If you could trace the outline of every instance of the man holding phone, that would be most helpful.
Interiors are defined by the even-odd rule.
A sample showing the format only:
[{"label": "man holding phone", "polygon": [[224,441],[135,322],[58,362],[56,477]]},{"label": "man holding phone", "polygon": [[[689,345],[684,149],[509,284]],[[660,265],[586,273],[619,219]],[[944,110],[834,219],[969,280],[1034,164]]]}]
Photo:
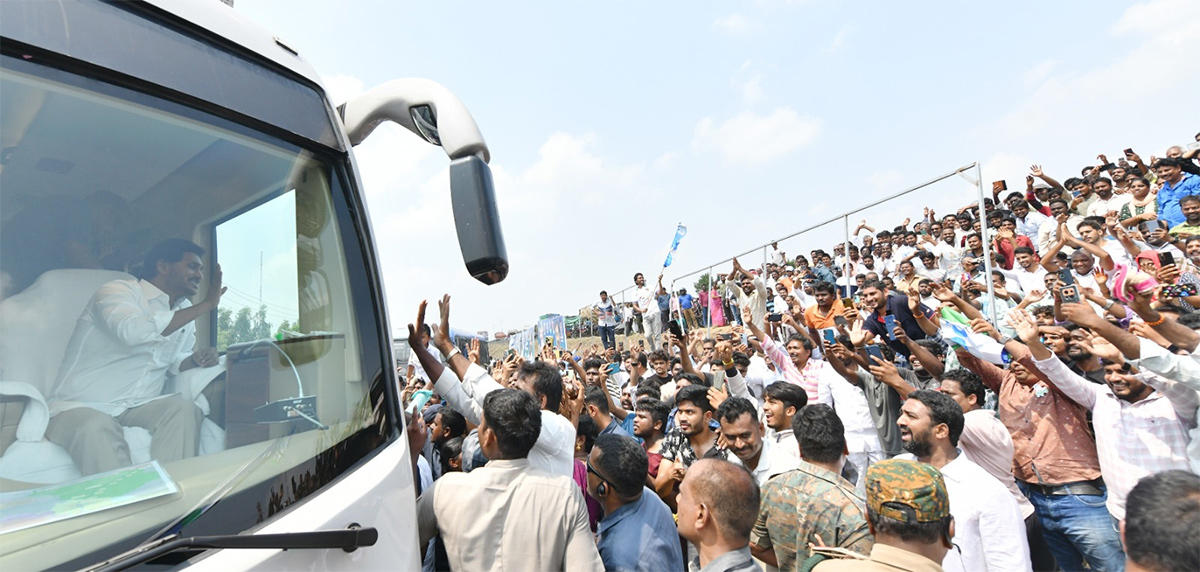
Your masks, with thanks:
[{"label": "man holding phone", "polygon": [[915,341],[925,339],[936,334],[939,328],[936,314],[930,309],[917,301],[915,309],[910,308],[908,295],[889,295],[885,286],[879,281],[873,280],[865,283],[861,290],[863,304],[871,311],[865,321],[864,328],[869,332],[865,343],[871,343],[877,337],[887,340],[888,345],[898,354],[906,358],[912,353],[905,344],[896,339],[892,331],[895,326],[900,326],[909,338]]},{"label": "man holding phone", "polygon": [[820,330],[836,328],[836,317],[843,317],[844,308],[837,296],[836,286],[828,282],[820,281],[814,284],[813,288],[816,304],[808,307],[804,312],[805,321],[809,329],[810,339],[821,339]]}]

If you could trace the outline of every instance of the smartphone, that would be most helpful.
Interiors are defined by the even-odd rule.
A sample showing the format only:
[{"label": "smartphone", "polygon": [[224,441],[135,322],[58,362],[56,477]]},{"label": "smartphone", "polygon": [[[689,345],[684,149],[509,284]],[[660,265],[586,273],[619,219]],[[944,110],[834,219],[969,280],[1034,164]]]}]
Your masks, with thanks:
[{"label": "smartphone", "polygon": [[849,324],[847,320],[844,316],[840,315],[834,317],[834,321],[836,325],[844,328],[848,328]]},{"label": "smartphone", "polygon": [[1172,265],[1176,263],[1172,252],[1160,252],[1159,256],[1161,266]]},{"label": "smartphone", "polygon": [[668,322],[668,328],[671,334],[680,340],[683,340],[683,333],[681,328],[677,322],[673,320]]},{"label": "smartphone", "polygon": [[1129,156],[1134,154],[1134,152],[1131,148],[1127,148],[1125,149],[1124,150],[1124,155]]},{"label": "smartphone", "polygon": [[[864,346],[869,357],[873,357],[877,358],[882,361],[886,361],[884,357],[882,352],[878,346],[872,344],[870,345]],[[873,360],[869,360],[873,364]]]},{"label": "smartphone", "polygon": [[768,321],[773,322],[782,322],[782,314],[778,313],[773,313],[768,315]]},{"label": "smartphone", "polygon": [[1060,291],[1060,295],[1063,303],[1079,303],[1080,299],[1077,287],[1073,285],[1062,288]]},{"label": "smartphone", "polygon": [[1074,286],[1075,283],[1072,270],[1069,268],[1065,268],[1057,271],[1058,280],[1065,286]]},{"label": "smartphone", "polygon": [[854,310],[855,308],[854,300],[848,297],[846,298],[842,298],[841,302],[846,310]]},{"label": "smartphone", "polygon": [[993,191],[1004,191],[1008,189],[1007,185],[1005,180],[993,181]]},{"label": "smartphone", "polygon": [[606,375],[612,375],[616,374],[619,370],[620,366],[618,363],[611,363],[606,366]]},{"label": "smartphone", "polygon": [[887,332],[889,340],[895,340],[896,338],[893,330],[895,329],[896,325],[896,320],[894,315],[888,315],[884,317],[885,328]]},{"label": "smartphone", "polygon": [[1192,296],[1196,296],[1198,292],[1196,284],[1172,284],[1170,285],[1164,286],[1160,292],[1160,297],[1179,298]]},{"label": "smartphone", "polygon": [[836,330],[832,328],[825,328],[820,330],[820,332],[824,341],[831,345],[836,344]]},{"label": "smartphone", "polygon": [[718,334],[718,339],[723,340],[729,341],[732,340],[733,336],[731,333],[727,333],[723,334]]}]

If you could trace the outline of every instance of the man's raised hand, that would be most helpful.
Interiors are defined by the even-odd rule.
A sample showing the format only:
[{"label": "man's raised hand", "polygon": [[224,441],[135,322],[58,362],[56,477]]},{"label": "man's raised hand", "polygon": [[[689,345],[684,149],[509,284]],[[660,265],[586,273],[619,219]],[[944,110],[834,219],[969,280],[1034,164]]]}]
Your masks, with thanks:
[{"label": "man's raised hand", "polygon": [[437,347],[445,353],[452,348],[452,342],[450,338],[450,328],[449,324],[450,306],[450,297],[447,293],[439,302],[440,323],[434,330],[434,340]]},{"label": "man's raised hand", "polygon": [[408,338],[408,342],[411,348],[424,347],[424,341],[422,337],[424,326],[424,319],[428,301],[422,300],[419,305],[416,320],[414,324],[408,324],[409,333]]}]

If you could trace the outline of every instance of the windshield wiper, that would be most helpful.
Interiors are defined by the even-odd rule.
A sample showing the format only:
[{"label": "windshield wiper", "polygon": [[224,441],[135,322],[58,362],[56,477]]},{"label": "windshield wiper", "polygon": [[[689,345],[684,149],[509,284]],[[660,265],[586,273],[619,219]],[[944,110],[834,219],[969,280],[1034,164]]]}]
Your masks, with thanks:
[{"label": "windshield wiper", "polygon": [[378,539],[378,532],[374,527],[356,528],[339,530],[252,535],[226,535],[185,537],[171,536],[146,544],[135,549],[85,569],[84,572],[103,572],[125,570],[175,551],[194,548],[205,549],[329,549],[340,548],[350,553],[359,547],[375,545]]}]

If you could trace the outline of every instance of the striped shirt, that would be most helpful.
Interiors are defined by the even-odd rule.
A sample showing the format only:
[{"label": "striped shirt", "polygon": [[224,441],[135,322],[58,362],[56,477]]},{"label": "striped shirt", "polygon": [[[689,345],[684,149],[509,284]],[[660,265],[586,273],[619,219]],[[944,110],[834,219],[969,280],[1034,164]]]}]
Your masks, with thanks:
[{"label": "striped shirt", "polygon": [[762,349],[775,365],[777,369],[782,372],[785,380],[804,389],[810,402],[815,402],[818,397],[818,388],[820,377],[834,372],[827,362],[812,358],[808,359],[803,369],[798,368],[793,362],[789,354],[773,340],[768,338],[761,341]]}]

